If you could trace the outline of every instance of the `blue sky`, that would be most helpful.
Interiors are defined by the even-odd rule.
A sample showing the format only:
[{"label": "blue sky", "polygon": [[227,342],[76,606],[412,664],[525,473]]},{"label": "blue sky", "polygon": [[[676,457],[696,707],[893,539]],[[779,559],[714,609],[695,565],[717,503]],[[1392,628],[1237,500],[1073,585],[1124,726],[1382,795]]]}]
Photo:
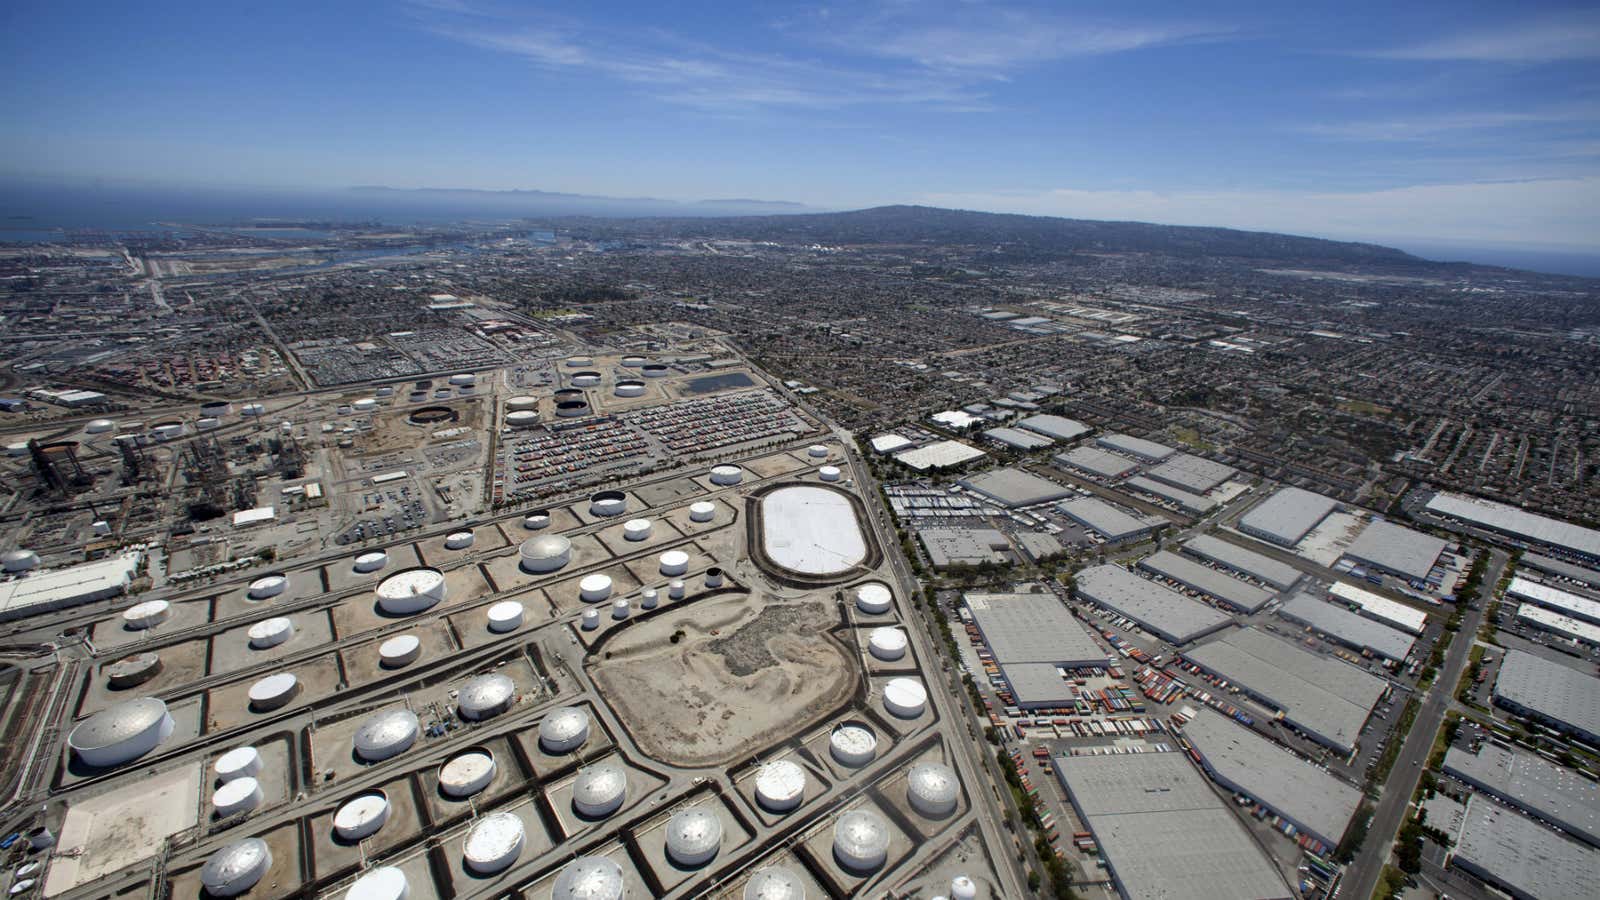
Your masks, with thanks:
[{"label": "blue sky", "polygon": [[1045,214],[1259,228],[1343,237],[1600,249],[1600,10],[1590,5],[1434,2],[1043,4],[948,2],[605,4],[451,0],[396,2],[10,3],[0,8],[1,174],[296,187],[359,185],[522,188],[681,199],[751,197],[841,208],[907,202]]}]

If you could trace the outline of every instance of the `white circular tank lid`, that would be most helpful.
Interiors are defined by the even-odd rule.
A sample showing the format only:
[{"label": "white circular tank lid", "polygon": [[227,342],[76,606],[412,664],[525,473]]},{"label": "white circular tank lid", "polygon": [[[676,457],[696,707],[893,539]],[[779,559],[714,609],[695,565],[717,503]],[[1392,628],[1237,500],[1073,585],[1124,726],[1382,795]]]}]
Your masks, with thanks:
[{"label": "white circular tank lid", "polygon": [[829,452],[828,448],[824,445],[817,444],[808,447],[808,454],[813,457],[818,458],[826,457]]},{"label": "white circular tank lid", "polygon": [[807,781],[804,769],[794,762],[787,760],[776,760],[763,765],[756,776],[756,790],[761,799],[775,805],[787,805],[795,802],[802,798],[805,791]]},{"label": "white circular tank lid", "polygon": [[507,867],[520,855],[525,839],[525,825],[519,817],[509,812],[499,812],[483,816],[470,829],[463,843],[463,856],[468,866],[479,872],[491,873]]},{"label": "white circular tank lid", "polygon": [[507,623],[520,621],[524,614],[524,606],[518,601],[500,601],[490,606],[487,612],[488,619],[493,623]]},{"label": "white circular tank lid", "polygon": [[647,532],[651,530],[652,524],[650,520],[646,518],[637,518],[628,520],[624,524],[624,532],[631,533]]},{"label": "white circular tank lid", "polygon": [[659,562],[663,568],[680,568],[686,566],[689,560],[689,556],[686,552],[679,550],[670,550],[661,554]]},{"label": "white circular tank lid", "polygon": [[221,814],[228,815],[238,812],[254,809],[259,802],[260,785],[253,776],[243,776],[227,782],[217,788],[213,795],[213,807]]},{"label": "white circular tank lid", "polygon": [[620,900],[624,895],[624,876],[620,865],[608,858],[601,856],[579,857],[564,867],[553,884],[551,896],[552,900]]},{"label": "white circular tank lid", "polygon": [[834,729],[830,738],[830,744],[837,753],[849,757],[869,756],[875,752],[878,742],[874,733],[863,725],[847,724]]},{"label": "white circular tank lid", "polygon": [[254,580],[249,584],[248,593],[251,597],[260,598],[269,597],[283,592],[287,587],[288,581],[286,577],[281,575],[270,575]]},{"label": "white circular tank lid", "polygon": [[715,509],[715,504],[711,501],[697,501],[691,504],[689,508],[691,515],[709,515],[714,513]]},{"label": "white circular tank lid", "polygon": [[357,571],[364,572],[375,571],[384,567],[388,561],[388,557],[385,551],[372,551],[358,555],[354,561]]},{"label": "white circular tank lid", "polygon": [[248,697],[251,703],[256,704],[268,703],[277,700],[294,691],[298,683],[297,677],[293,673],[281,672],[264,677],[252,684],[248,691]]},{"label": "white circular tank lid", "polygon": [[399,867],[384,866],[369,870],[349,886],[345,894],[345,900],[405,900],[409,895],[409,885],[406,875]]},{"label": "white circular tank lid", "polygon": [[884,690],[885,701],[893,708],[919,711],[925,706],[927,699],[927,691],[922,684],[912,678],[896,678],[889,681]]},{"label": "white circular tank lid", "polygon": [[876,655],[880,654],[893,658],[903,655],[908,645],[908,637],[902,630],[892,627],[880,627],[873,630],[870,639],[870,645]]},{"label": "white circular tank lid", "polygon": [[441,788],[446,795],[459,799],[478,793],[492,781],[496,771],[496,764],[491,753],[481,749],[469,749],[449,759],[440,769],[439,778]]},{"label": "white circular tank lid", "polygon": [[214,896],[223,897],[235,896],[250,889],[268,872],[274,860],[266,842],[258,838],[248,838],[223,848],[210,856],[202,868],[200,876],[206,891]]},{"label": "white circular tank lid", "polygon": [[213,769],[217,777],[225,782],[248,776],[252,777],[259,773],[262,766],[262,761],[259,751],[253,746],[242,746],[231,749],[218,757],[214,764]]},{"label": "white circular tank lid", "polygon": [[742,893],[742,900],[804,900],[806,894],[804,885],[799,875],[787,868],[779,866],[769,866],[758,871],[747,881]]},{"label": "white circular tank lid", "polygon": [[977,887],[974,881],[969,876],[962,874],[953,878],[951,884],[951,897],[955,900],[975,900],[977,893]]},{"label": "white circular tank lid", "polygon": [[610,590],[612,586],[612,580],[610,576],[598,573],[585,576],[579,583],[580,591],[587,593],[596,593]]},{"label": "white circular tank lid", "polygon": [[720,846],[723,836],[723,825],[721,819],[713,812],[700,808],[691,808],[675,814],[667,823],[665,843],[668,853],[675,861],[685,864],[695,864],[702,862]]},{"label": "white circular tank lid", "polygon": [[380,791],[370,791],[356,796],[338,807],[333,818],[333,827],[340,838],[352,841],[364,839],[380,830],[389,815],[390,805],[386,796]]},{"label": "white circular tank lid", "polygon": [[473,532],[469,531],[460,531],[451,533],[446,536],[446,546],[455,549],[462,548],[468,546],[473,542],[474,538]]},{"label": "white circular tank lid", "polygon": [[138,603],[123,612],[122,617],[125,623],[141,626],[155,623],[150,620],[158,620],[165,617],[170,609],[170,602],[166,600],[150,600]]},{"label": "white circular tank lid", "polygon": [[270,646],[283,642],[292,635],[293,627],[291,620],[286,617],[274,617],[253,624],[247,631],[247,636],[252,643]]},{"label": "white circular tank lid", "polygon": [[420,649],[420,640],[417,636],[410,634],[400,634],[384,641],[379,647],[380,658],[384,660],[391,660],[404,659],[409,657]]}]

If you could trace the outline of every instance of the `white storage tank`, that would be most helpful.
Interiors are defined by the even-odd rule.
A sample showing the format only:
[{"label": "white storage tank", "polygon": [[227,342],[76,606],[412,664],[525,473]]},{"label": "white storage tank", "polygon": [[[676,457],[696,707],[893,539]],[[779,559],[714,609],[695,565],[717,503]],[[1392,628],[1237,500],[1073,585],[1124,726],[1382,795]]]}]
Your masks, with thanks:
[{"label": "white storage tank", "polygon": [[756,798],[761,806],[771,812],[787,812],[797,807],[803,800],[807,782],[805,771],[800,765],[788,760],[776,760],[763,765],[755,777]]},{"label": "white storage tank", "polygon": [[232,897],[241,894],[255,886],[269,871],[273,863],[273,858],[266,842],[258,838],[247,838],[223,848],[210,856],[200,871],[200,879],[206,893],[214,897]]},{"label": "white storage tank", "polygon": [[680,600],[684,599],[686,590],[684,582],[676,579],[668,583],[668,593],[669,599],[676,600]]},{"label": "white storage tank", "polygon": [[829,455],[829,449],[824,445],[816,444],[808,447],[807,452],[808,456],[814,459],[826,459]]},{"label": "white storage tank", "polygon": [[379,550],[362,553],[356,557],[353,566],[355,571],[359,573],[369,573],[379,571],[388,564],[388,557],[386,552]]},{"label": "white storage tank", "polygon": [[581,626],[582,630],[595,630],[599,625],[600,619],[598,610],[593,609],[587,609],[582,613]]},{"label": "white storage tank", "polygon": [[260,784],[254,777],[244,776],[225,783],[213,793],[212,804],[215,814],[221,819],[253,811],[262,804],[264,797]]},{"label": "white storage tank", "polygon": [[474,534],[470,531],[457,531],[447,535],[445,541],[445,545],[447,549],[456,550],[461,550],[472,546],[474,542]]},{"label": "white storage tank", "polygon": [[383,612],[392,615],[411,615],[428,609],[445,599],[447,592],[445,576],[439,569],[419,567],[404,570],[389,576],[380,582],[376,590],[378,605]]},{"label": "white storage tank", "polygon": [[487,788],[494,778],[497,768],[493,756],[489,751],[479,748],[472,748],[450,758],[439,770],[440,789],[448,798],[461,799],[472,796]]},{"label": "white storage tank", "polygon": [[911,678],[896,678],[889,681],[884,690],[884,708],[893,715],[905,719],[913,719],[919,717],[926,708],[927,692],[921,683]]},{"label": "white storage tank", "polygon": [[462,386],[472,386],[476,384],[476,376],[472,373],[458,373],[450,376],[449,381],[450,385],[459,387]]},{"label": "white storage tank", "polygon": [[458,710],[462,718],[471,721],[482,721],[509,710],[516,698],[516,685],[510,677],[500,673],[490,673],[470,679],[459,691],[457,697]]},{"label": "white storage tank", "polygon": [[126,630],[143,630],[155,627],[168,619],[170,612],[170,603],[165,600],[151,600],[138,603],[124,611],[122,617]]},{"label": "white storage tank", "polygon": [[265,411],[265,404],[257,403],[247,403],[240,407],[241,415],[249,417],[258,417],[264,415]]},{"label": "white storage tank", "polygon": [[708,809],[692,808],[676,813],[667,823],[665,838],[666,851],[671,861],[684,868],[692,868],[704,865],[714,858],[719,852],[723,836],[723,826],[720,818]]},{"label": "white storage tank", "polygon": [[529,395],[519,395],[510,397],[506,400],[505,405],[506,410],[513,412],[535,410],[538,408],[539,402],[537,397]]},{"label": "white storage tank", "polygon": [[572,705],[552,710],[539,725],[539,745],[548,754],[563,754],[579,748],[588,738],[590,727],[589,717],[584,709]]},{"label": "white storage tank", "polygon": [[716,589],[722,587],[724,583],[724,577],[723,570],[718,567],[712,567],[707,569],[704,575],[704,586],[708,589]]},{"label": "white storage tank", "polygon": [[892,606],[892,594],[888,586],[878,582],[869,582],[858,587],[856,591],[856,605],[861,612],[871,615],[880,615],[889,612]]},{"label": "white storage tank", "polygon": [[689,555],[681,550],[670,550],[661,554],[659,558],[659,569],[661,574],[667,576],[681,576],[687,572],[689,560]]},{"label": "white storage tank", "polygon": [[157,440],[164,441],[174,440],[182,437],[185,432],[185,425],[180,422],[166,422],[157,424],[151,429]]},{"label": "white storage tank", "polygon": [[690,520],[696,522],[711,522],[715,517],[715,504],[711,501],[698,501],[691,504],[689,508]]},{"label": "white storage tank", "polygon": [[537,411],[524,409],[509,412],[505,418],[507,426],[514,429],[523,429],[535,427],[540,423],[540,417]]},{"label": "white storage tank", "polygon": [[627,541],[643,541],[650,537],[652,530],[652,524],[647,518],[630,519],[624,523],[624,536]]},{"label": "white storage tank", "polygon": [[552,887],[551,900],[623,900],[625,884],[623,872],[619,864],[604,856],[588,856],[579,858],[563,867]]},{"label": "white storage tank", "polygon": [[646,362],[645,357],[636,355],[628,355],[621,358],[621,365],[630,368],[639,368],[644,366]]},{"label": "white storage tank", "polygon": [[28,455],[29,451],[28,443],[24,441],[19,441],[6,444],[6,450],[7,456],[15,458]]},{"label": "white storage tank", "polygon": [[362,759],[369,762],[383,761],[398,755],[411,747],[419,736],[420,724],[416,714],[407,709],[395,709],[376,714],[365,720],[355,734],[353,741],[356,753]]},{"label": "white storage tank", "polygon": [[642,610],[648,610],[655,609],[658,605],[659,601],[658,592],[654,589],[646,589],[641,592],[640,606]]},{"label": "white storage tank", "polygon": [[206,431],[215,430],[220,427],[220,420],[216,418],[207,417],[203,417],[196,420],[195,425],[197,430],[202,431]]},{"label": "white storage tank", "polygon": [[666,365],[659,363],[646,363],[642,368],[642,374],[647,378],[660,378],[668,375],[669,371]]},{"label": "white storage tank", "polygon": [[392,866],[384,866],[370,869],[349,886],[344,896],[345,900],[409,900],[409,885],[406,875],[400,868]]},{"label": "white storage tank", "polygon": [[841,468],[831,465],[825,465],[818,468],[818,472],[819,478],[825,482],[837,482],[841,480]]},{"label": "white storage tank", "polygon": [[247,589],[248,597],[255,600],[268,599],[282,594],[288,588],[288,580],[286,576],[274,574],[262,577],[251,582]]},{"label": "white storage tank", "polygon": [[115,427],[115,423],[111,420],[103,418],[98,418],[90,421],[85,428],[86,433],[91,434],[100,434],[112,431]]},{"label": "white storage tank", "polygon": [[594,493],[591,498],[590,509],[590,514],[601,517],[612,517],[621,515],[626,511],[627,505],[626,495],[622,491],[612,490],[605,490]]},{"label": "white storage tank", "polygon": [[724,486],[738,485],[742,482],[743,471],[738,465],[717,465],[710,470],[710,479],[713,484]]},{"label": "white storage tank", "polygon": [[36,552],[25,548],[6,552],[0,559],[0,567],[7,573],[16,573],[28,571],[35,569],[40,565],[40,559]]},{"label": "white storage tank", "polygon": [[830,753],[836,762],[848,767],[857,768],[867,765],[875,758],[877,739],[871,730],[863,725],[855,723],[846,723],[834,729],[830,737]]},{"label": "white storage tank", "polygon": [[963,874],[952,879],[950,891],[952,900],[976,900],[977,894],[977,886],[973,879]]},{"label": "white storage tank", "polygon": [[836,822],[833,847],[836,860],[846,870],[857,874],[871,872],[881,867],[886,860],[890,839],[889,823],[879,814],[863,808],[843,813]]},{"label": "white storage tank", "polygon": [[258,750],[252,746],[242,746],[231,749],[219,756],[213,765],[214,774],[218,780],[225,783],[243,777],[256,777],[262,769],[262,759]]},{"label": "white storage tank", "polygon": [[358,413],[369,413],[375,411],[378,405],[376,398],[359,398],[352,405],[353,410]]},{"label": "white storage tank", "polygon": [[573,807],[578,814],[590,819],[602,818],[611,814],[621,807],[626,798],[627,776],[622,768],[612,763],[601,763],[582,770],[574,781],[572,799]]},{"label": "white storage tank", "polygon": [[612,610],[612,618],[616,620],[622,620],[627,618],[630,614],[630,604],[628,600],[624,598],[620,598],[613,601],[611,606]]},{"label": "white storage tank", "polygon": [[567,565],[571,558],[571,541],[562,535],[548,534],[527,539],[521,544],[519,550],[521,569],[534,575],[556,571]]},{"label": "white storage tank", "polygon": [[523,517],[522,525],[525,530],[536,531],[546,528],[550,523],[550,517],[547,511],[540,511],[530,512]]},{"label": "white storage tank", "polygon": [[955,771],[947,765],[932,762],[913,765],[907,774],[907,791],[910,804],[919,813],[930,818],[941,818],[954,812],[958,804],[959,792],[959,782]]},{"label": "white storage tank", "polygon": [[170,736],[175,726],[164,702],[156,698],[145,697],[127,701],[98,712],[74,727],[68,737],[68,744],[85,764],[96,767],[115,766],[148,753]]},{"label": "white storage tank", "polygon": [[589,370],[575,372],[570,377],[570,381],[573,386],[581,388],[590,388],[597,387],[601,384],[602,376],[600,372]]},{"label": "white storage tank", "polygon": [[386,669],[401,668],[417,660],[421,654],[421,643],[419,638],[411,634],[401,634],[387,639],[379,645],[380,665]]},{"label": "white storage tank", "polygon": [[594,361],[592,357],[585,357],[581,356],[569,358],[565,363],[566,367],[571,368],[586,368],[594,366]]},{"label": "white storage tank", "polygon": [[488,627],[491,632],[498,633],[503,633],[515,630],[523,625],[525,608],[519,601],[500,601],[490,606],[487,611]]},{"label": "white storage tank", "polygon": [[643,396],[646,392],[646,386],[643,381],[636,379],[624,379],[618,381],[614,388],[614,395],[621,398],[635,398]]},{"label": "white storage tank", "polygon": [[333,818],[333,826],[336,837],[347,842],[357,842],[377,833],[386,822],[390,811],[390,805],[386,795],[381,791],[374,790],[360,794],[338,807]]},{"label": "white storage tank", "polygon": [[741,895],[742,900],[805,900],[806,894],[803,881],[799,875],[790,869],[779,866],[769,866],[758,871],[747,881]]},{"label": "white storage tank", "polygon": [[904,657],[908,643],[908,639],[905,633],[900,629],[891,627],[881,627],[873,630],[869,642],[870,651],[873,656],[881,660],[888,661],[898,660]]},{"label": "white storage tank", "polygon": [[595,573],[584,577],[579,582],[580,597],[584,602],[595,603],[608,599],[612,591],[612,579],[607,575]]},{"label": "white storage tank", "polygon": [[269,675],[254,682],[248,690],[249,708],[256,712],[266,712],[284,707],[297,695],[299,687],[297,678],[293,673],[281,672]]},{"label": "white storage tank", "polygon": [[281,645],[290,639],[294,633],[293,621],[286,617],[273,617],[256,623],[250,626],[247,632],[250,647],[254,649],[265,649]]},{"label": "white storage tank", "polygon": [[499,812],[480,817],[468,832],[463,844],[463,860],[466,867],[474,873],[481,875],[495,874],[511,866],[521,854],[526,839],[524,822],[516,815],[509,812]]}]

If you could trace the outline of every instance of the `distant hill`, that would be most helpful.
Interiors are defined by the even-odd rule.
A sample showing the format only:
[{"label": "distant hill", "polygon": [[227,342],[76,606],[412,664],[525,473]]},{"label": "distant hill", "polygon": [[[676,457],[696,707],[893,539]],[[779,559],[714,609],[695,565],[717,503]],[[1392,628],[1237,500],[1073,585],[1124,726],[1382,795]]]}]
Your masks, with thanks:
[{"label": "distant hill", "polygon": [[747,199],[713,199],[688,202],[646,197],[618,197],[557,192],[532,189],[492,190],[446,188],[395,188],[383,186],[357,186],[349,189],[350,194],[382,203],[403,202],[447,207],[484,214],[535,216],[563,215],[611,216],[670,216],[693,217],[805,211],[813,208],[796,202]]}]

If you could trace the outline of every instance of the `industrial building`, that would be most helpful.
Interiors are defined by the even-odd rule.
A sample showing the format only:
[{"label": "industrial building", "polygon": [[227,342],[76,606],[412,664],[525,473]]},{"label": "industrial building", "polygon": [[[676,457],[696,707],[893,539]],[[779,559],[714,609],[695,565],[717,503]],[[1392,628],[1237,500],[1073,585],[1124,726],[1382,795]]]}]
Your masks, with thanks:
[{"label": "industrial building", "polygon": [[1523,651],[1506,650],[1493,690],[1493,699],[1496,705],[1571,733],[1590,743],[1600,742],[1600,680],[1572,668]]},{"label": "industrial building", "polygon": [[987,456],[986,452],[956,440],[942,440],[914,448],[893,453],[893,459],[917,471],[946,468],[961,465]]},{"label": "industrial building", "polygon": [[1053,457],[1054,462],[1063,467],[1079,471],[1100,479],[1114,480],[1136,471],[1140,465],[1124,456],[1091,446],[1081,446]]},{"label": "industrial building", "polygon": [[1217,503],[1207,497],[1165,484],[1144,476],[1135,476],[1127,479],[1123,484],[1124,487],[1142,492],[1176,505],[1186,514],[1197,516],[1202,515],[1217,507]]},{"label": "industrial building", "polygon": [[1146,516],[1130,513],[1095,497],[1077,497],[1058,504],[1057,509],[1071,520],[1111,542],[1115,542],[1145,537],[1165,525],[1167,521],[1151,516]]},{"label": "industrial building", "polygon": [[963,599],[986,643],[999,663],[1049,663],[1070,668],[1105,664],[1107,655],[1054,593],[1009,593],[1005,594],[969,593]]},{"label": "industrial building", "polygon": [[1556,634],[1590,647],[1600,647],[1600,627],[1591,622],[1581,620],[1529,603],[1522,603],[1517,610],[1516,617],[1518,621],[1536,628]]},{"label": "industrial building", "polygon": [[1071,489],[1021,469],[1001,468],[963,478],[958,484],[1007,508],[1026,507],[1064,498],[1074,494]]},{"label": "industrial building", "polygon": [[1341,606],[1325,602],[1307,594],[1299,594],[1286,602],[1277,610],[1277,614],[1287,620],[1308,626],[1341,644],[1357,651],[1368,651],[1380,657],[1398,662],[1404,660],[1410,653],[1415,641],[1413,636],[1390,627],[1370,618],[1358,615]]},{"label": "industrial building", "polygon": [[1292,896],[1290,888],[1239,821],[1180,752],[1157,752],[1119,755],[1056,756],[1051,761],[1075,811],[1092,834],[1104,857],[1113,882],[1123,900],[1154,898],[1183,898],[1187,900],[1275,900]]},{"label": "industrial building", "polygon": [[1505,592],[1505,597],[1543,607],[1566,616],[1600,626],[1600,602],[1585,596],[1561,589],[1517,575],[1512,579]]},{"label": "industrial building", "polygon": [[127,592],[143,558],[140,551],[131,551],[103,559],[72,566],[50,569],[34,569],[25,574],[0,581],[0,622],[76,606],[121,595]]},{"label": "industrial building", "polygon": [[1247,613],[1253,613],[1269,602],[1274,596],[1272,592],[1236,579],[1222,572],[1174,553],[1163,550],[1138,562],[1139,568],[1196,591],[1203,593],[1232,608]]},{"label": "industrial building", "polygon": [[917,530],[917,534],[934,568],[943,568],[960,564],[977,565],[987,562],[1007,562],[1006,552],[1010,549],[1010,543],[1002,532],[992,529],[928,528]]},{"label": "industrial building", "polygon": [[1446,774],[1519,808],[1595,847],[1600,847],[1600,786],[1570,769],[1549,761],[1539,755],[1496,742],[1485,741],[1475,755],[1459,747],[1450,747],[1442,765]]},{"label": "industrial building", "polygon": [[1426,626],[1427,614],[1421,610],[1387,598],[1347,582],[1334,582],[1327,593],[1335,601],[1344,603],[1363,615],[1416,635],[1422,634]]},{"label": "industrial building", "polygon": [[1189,661],[1221,679],[1225,679],[1254,698],[1283,713],[1284,719],[1316,740],[1344,753],[1351,753],[1374,705],[1389,689],[1388,683],[1363,670],[1332,657],[1314,653],[1252,628],[1245,628],[1183,653]]},{"label": "industrial building", "polygon": [[1600,562],[1600,531],[1530,512],[1505,504],[1474,497],[1441,491],[1428,501],[1425,509],[1430,513],[1541,546],[1549,547],[1590,564]]},{"label": "industrial building", "polygon": [[1591,900],[1600,872],[1600,852],[1548,828],[1508,808],[1497,805],[1478,795],[1468,799],[1466,813],[1449,863],[1520,900]]},{"label": "industrial building", "polygon": [[1300,758],[1269,739],[1209,709],[1201,708],[1195,717],[1183,727],[1183,736],[1191,743],[1205,772],[1224,788],[1249,797],[1330,848],[1337,846],[1362,798],[1361,790],[1333,776],[1321,767]]},{"label": "industrial building", "polygon": [[1520,566],[1551,575],[1593,588],[1600,587],[1600,571],[1534,553],[1524,553],[1520,560]]},{"label": "industrial building", "polygon": [[1425,582],[1449,543],[1443,539],[1407,528],[1384,520],[1373,520],[1345,552],[1345,556],[1369,567],[1419,583]]},{"label": "industrial building", "polygon": [[1254,578],[1281,591],[1286,591],[1300,580],[1302,573],[1293,566],[1211,535],[1197,535],[1182,545],[1185,551],[1201,559]]},{"label": "industrial building", "polygon": [[1235,474],[1236,470],[1229,466],[1187,453],[1178,453],[1160,464],[1148,469],[1145,474],[1150,478],[1179,489],[1197,494],[1204,494],[1220,486]]},{"label": "industrial building", "polygon": [[1293,547],[1339,506],[1338,502],[1328,497],[1292,486],[1282,488],[1247,512],[1238,522],[1239,531],[1285,547]]},{"label": "industrial building", "polygon": [[1096,439],[1096,444],[1107,449],[1128,455],[1148,464],[1160,462],[1177,453],[1177,449],[1152,441],[1121,433],[1112,433],[1103,435]]},{"label": "industrial building", "polygon": [[1050,446],[1054,442],[1049,438],[1031,431],[1008,427],[998,427],[982,431],[984,437],[994,442],[1022,451],[1031,451]]},{"label": "industrial building", "polygon": [[1035,432],[1058,441],[1072,441],[1089,433],[1092,429],[1086,424],[1076,420],[1049,414],[1040,414],[1027,417],[1015,423],[1020,428]]},{"label": "industrial building", "polygon": [[1076,574],[1075,591],[1077,595],[1136,622],[1149,631],[1173,644],[1182,644],[1230,626],[1233,620],[1218,610],[1115,565],[1100,565],[1084,569]]}]

